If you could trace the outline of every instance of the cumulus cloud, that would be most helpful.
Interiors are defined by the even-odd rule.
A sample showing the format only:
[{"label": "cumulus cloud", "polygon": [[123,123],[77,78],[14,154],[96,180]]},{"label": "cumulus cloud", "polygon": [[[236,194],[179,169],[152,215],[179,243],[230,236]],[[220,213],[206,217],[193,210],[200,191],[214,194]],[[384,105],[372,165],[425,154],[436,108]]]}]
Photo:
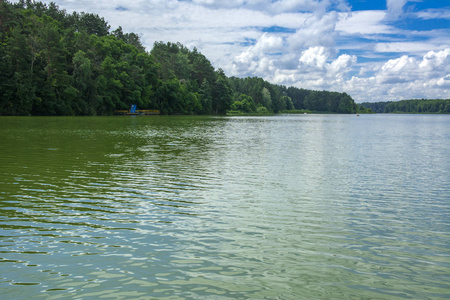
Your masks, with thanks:
[{"label": "cumulus cloud", "polygon": [[260,37],[259,37],[255,45],[250,47],[243,52],[239,55],[235,57],[233,64],[233,72],[239,74],[246,73],[261,74],[265,74],[265,72],[273,70],[273,61],[269,57],[270,55],[282,50],[283,48],[283,40],[281,37],[269,34],[270,33],[265,33]]},{"label": "cumulus cloud", "polygon": [[[334,52],[333,47],[336,35],[335,28],[339,15],[335,12],[331,12],[321,16],[308,13],[300,14],[304,20],[292,34],[277,35],[265,33],[260,36],[255,45],[248,47],[235,57],[231,71],[233,75],[241,76],[250,74],[258,76],[267,77],[265,73],[259,73],[256,71],[267,70],[271,71],[275,68],[282,69],[294,69],[298,67],[299,61],[310,69],[314,66],[308,61],[309,57],[316,55],[315,60],[321,62],[325,62],[328,58],[331,52]],[[261,68],[262,64],[268,68]],[[283,55],[273,55],[279,53]]]},{"label": "cumulus cloud", "polygon": [[432,51],[423,56],[422,60],[415,59],[414,57],[410,57],[406,55],[396,59],[392,59],[388,61],[382,66],[377,75],[377,79],[381,83],[403,82],[420,80],[424,81],[428,79],[437,78],[450,72],[450,48],[438,52]]},{"label": "cumulus cloud", "polygon": [[[450,88],[450,74],[449,74],[445,76],[440,78],[436,81],[436,85],[440,87],[446,88]],[[447,97],[448,99],[448,96]]]},{"label": "cumulus cloud", "polygon": [[423,58],[422,62],[419,65],[420,69],[426,72],[436,72],[434,71],[441,72],[450,73],[450,48],[437,52],[433,51],[428,52]]},{"label": "cumulus cloud", "polygon": [[347,73],[351,71],[351,68],[355,65],[357,61],[357,57],[354,55],[342,54],[344,55],[341,55],[335,60],[331,62],[328,67],[329,73],[334,76],[336,76],[340,79],[344,79],[343,78]]},{"label": "cumulus cloud", "polygon": [[302,79],[305,80],[307,76],[312,75],[314,77],[327,79],[327,85],[331,86],[343,80],[348,72],[350,72],[353,66],[357,61],[357,57],[354,55],[343,54],[333,60],[329,58],[333,55],[331,50],[324,47],[313,47],[303,52],[303,53],[299,60],[299,70],[303,72],[308,71],[307,74],[303,73]]},{"label": "cumulus cloud", "polygon": [[300,69],[304,69],[323,70],[330,55],[329,51],[325,47],[319,46],[317,47],[312,47],[303,52],[299,60]]},{"label": "cumulus cloud", "polygon": [[[430,51],[420,58],[413,57],[406,55],[390,60],[380,64],[376,64],[362,72],[347,79],[348,74],[357,64],[357,57],[346,54],[343,54],[332,60],[333,53],[322,47],[313,47],[304,51],[300,57],[298,70],[277,70],[270,79],[276,83],[285,83],[313,89],[326,89],[348,92],[357,102],[390,101],[418,98],[450,98],[450,48],[439,51]],[[364,77],[366,73],[373,74]]]},{"label": "cumulus cloud", "polygon": [[353,55],[343,54],[336,58],[333,49],[320,46],[311,47],[303,51],[298,59],[298,64],[296,69],[276,69],[270,76],[266,76],[269,81],[280,84],[287,84],[312,89],[330,89],[332,86],[335,91],[336,87],[342,85],[348,72],[350,72],[357,61],[357,57]]},{"label": "cumulus cloud", "polygon": [[406,82],[416,77],[417,69],[417,61],[413,58],[405,55],[397,59],[392,59],[385,63],[380,70],[377,76],[377,81],[379,84],[388,83],[395,83]]},{"label": "cumulus cloud", "polygon": [[398,58],[389,60],[381,66],[377,72],[372,76],[367,78],[355,77],[345,83],[345,89],[350,92],[360,101],[379,101],[418,98],[449,98],[450,94],[450,48],[439,51],[430,51],[420,59],[404,55]]}]

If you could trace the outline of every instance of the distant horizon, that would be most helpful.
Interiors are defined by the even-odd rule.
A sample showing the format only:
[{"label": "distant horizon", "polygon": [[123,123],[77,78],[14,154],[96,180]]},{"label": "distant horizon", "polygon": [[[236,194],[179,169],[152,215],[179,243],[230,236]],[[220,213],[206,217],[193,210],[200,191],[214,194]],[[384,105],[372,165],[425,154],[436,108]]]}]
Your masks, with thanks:
[{"label": "distant horizon", "polygon": [[73,11],[95,13],[104,18],[111,26],[111,31],[121,26],[125,32],[133,32],[139,35],[148,52],[152,49],[154,42],[179,42],[191,49],[195,47],[211,61],[215,68],[222,68],[226,75],[239,77],[256,76],[275,84],[315,90],[346,92],[358,103],[366,102],[397,101],[412,99],[446,99],[450,97],[450,3],[446,6],[443,1],[371,0],[278,0],[274,1],[252,0],[248,1],[236,0],[226,2],[217,0],[165,0],[115,1],[57,0],[53,2],[69,13]]},{"label": "distant horizon", "polygon": [[385,100],[369,102],[368,101],[358,102],[355,99],[355,103],[361,104],[362,103],[374,103],[391,102],[397,102],[401,101],[418,100],[428,101],[437,100],[450,100],[450,98],[416,98],[412,99],[408,99],[394,100],[389,100],[383,101]]}]

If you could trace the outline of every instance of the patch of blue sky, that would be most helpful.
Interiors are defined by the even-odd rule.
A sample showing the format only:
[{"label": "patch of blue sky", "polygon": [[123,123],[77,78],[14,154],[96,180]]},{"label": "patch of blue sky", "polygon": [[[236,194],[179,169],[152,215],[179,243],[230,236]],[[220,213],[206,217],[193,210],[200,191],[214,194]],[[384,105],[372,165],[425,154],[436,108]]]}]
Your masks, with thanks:
[{"label": "patch of blue sky", "polygon": [[[358,76],[359,75],[359,71],[357,70],[351,70],[351,71],[347,73],[346,77],[350,78],[354,76]],[[373,76],[375,72],[370,72],[370,74],[367,72],[366,71],[366,75],[369,75]]]},{"label": "patch of blue sky", "polygon": [[[372,43],[392,42],[396,42],[401,41],[410,40],[410,31],[405,30],[404,32],[387,34],[383,34],[371,35],[371,39],[367,43],[374,44]],[[419,36],[414,38],[414,40],[420,39],[420,37]],[[426,39],[425,37],[424,40]]]},{"label": "patch of blue sky", "polygon": [[386,10],[386,0],[349,0],[348,2],[351,7],[352,12],[353,11],[368,10]]},{"label": "patch of blue sky", "polygon": [[406,3],[404,7],[405,12],[406,11],[412,11],[410,10],[416,11],[428,9],[432,9],[439,8],[448,7],[450,6],[450,2],[447,0],[426,0],[424,1],[411,1]]},{"label": "patch of blue sky", "polygon": [[398,28],[408,30],[426,31],[436,29],[450,29],[450,20],[442,19],[426,19],[426,20],[414,18],[404,18],[392,24],[393,25]]},{"label": "patch of blue sky", "polygon": [[296,29],[286,27],[276,26],[272,26],[268,27],[258,27],[257,29],[263,32],[272,33],[295,33],[296,31]]},{"label": "patch of blue sky", "polygon": [[245,38],[245,41],[239,43],[239,45],[245,47],[249,47],[255,45],[257,40],[255,39]]},{"label": "patch of blue sky", "polygon": [[274,57],[278,56],[280,57],[284,55],[284,53],[282,52],[273,52],[269,53],[265,53],[270,56],[276,56]]},{"label": "patch of blue sky", "polygon": [[[423,1],[410,1],[406,2],[403,8],[403,11],[407,12],[424,10],[429,9],[433,9],[446,7],[450,6],[449,0],[427,0]],[[350,6],[352,11],[369,10],[386,10],[387,8],[386,0],[349,0],[347,1]]]},{"label": "patch of blue sky", "polygon": [[129,9],[125,7],[121,6],[119,6],[115,8],[115,10],[120,11],[128,11]]},{"label": "patch of blue sky", "polygon": [[351,53],[357,56],[357,62],[362,64],[366,63],[381,62],[386,62],[386,60],[399,58],[398,57],[398,53],[392,52],[379,52],[368,51],[357,54],[353,53]]},{"label": "patch of blue sky", "polygon": [[354,48],[354,45],[357,44],[362,44],[369,43],[374,40],[371,38],[360,37],[346,36],[340,36],[338,40],[337,41],[336,45],[341,46],[345,45],[349,45],[352,48]]},{"label": "patch of blue sky", "polygon": [[[353,54],[358,55],[362,53],[371,52],[373,51],[374,41],[373,39],[368,39],[360,37],[354,38],[350,38],[341,39],[335,43],[335,47],[338,51],[338,55],[344,54],[348,54],[352,55]],[[383,36],[378,36],[376,42],[378,43],[382,43],[395,41],[398,39],[390,38],[383,38]]]}]

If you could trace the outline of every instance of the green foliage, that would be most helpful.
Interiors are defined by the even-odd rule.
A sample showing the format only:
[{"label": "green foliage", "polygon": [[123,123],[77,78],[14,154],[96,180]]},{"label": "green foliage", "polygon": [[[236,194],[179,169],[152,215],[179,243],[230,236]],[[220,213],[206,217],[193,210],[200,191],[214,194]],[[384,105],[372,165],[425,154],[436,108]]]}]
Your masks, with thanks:
[{"label": "green foliage", "polygon": [[105,20],[97,15],[86,13],[79,13],[68,14],[53,3],[47,5],[40,2],[28,1],[20,1],[14,5],[4,0],[0,5],[1,18],[0,27],[2,46],[0,52],[2,59],[0,64],[1,72],[0,90],[2,95],[0,101],[0,115],[85,115],[112,114],[115,109],[128,109],[132,103],[144,108],[157,108],[153,98],[158,81],[156,75],[158,67],[151,55],[145,52],[136,34],[124,34],[121,38],[109,33],[110,27]]},{"label": "green foliage", "polygon": [[380,102],[368,103],[370,102],[361,103],[361,107],[368,109],[376,113],[442,113],[446,114],[450,113],[450,99],[432,99],[428,100],[422,99],[413,99],[411,100],[403,100],[395,102],[390,101],[388,102]]},{"label": "green foliage", "polygon": [[253,100],[250,96],[243,94],[241,94],[234,102],[231,106],[231,110],[238,111],[246,113],[251,113],[256,111],[256,107]]},{"label": "green foliage", "polygon": [[374,113],[371,108],[364,107],[363,105],[359,104],[357,106],[357,112],[360,113],[365,113],[369,114]]},{"label": "green foliage", "polygon": [[269,91],[266,87],[264,87],[261,92],[262,96],[260,104],[269,110],[272,106],[272,100],[271,95]]},{"label": "green foliage", "polygon": [[268,109],[261,104],[258,104],[257,109],[257,113],[260,114],[267,114],[269,113]]},{"label": "green foliage", "polygon": [[207,114],[211,112],[212,110],[212,93],[211,86],[206,78],[204,78],[199,91],[199,96],[201,104],[201,109],[200,113]]},{"label": "green foliage", "polygon": [[121,40],[128,44],[135,46],[139,51],[144,52],[145,52],[145,48],[142,44],[138,35],[134,33],[123,33],[123,29],[120,25],[116,30],[112,32],[113,35],[120,40]]},{"label": "green foliage", "polygon": [[217,70],[217,78],[214,85],[212,102],[213,112],[216,114],[225,114],[228,109],[230,108],[232,100],[232,91],[229,83],[222,69]]},{"label": "green foliage", "polygon": [[249,95],[253,100],[254,104],[264,107],[270,112],[277,113],[288,110],[302,110],[339,113],[356,113],[358,108],[353,99],[348,94],[335,92],[323,91],[316,91],[293,87],[286,88],[285,86],[275,85],[269,83],[260,78],[254,77],[241,78],[231,77],[229,80],[233,91],[235,102],[241,94]]}]

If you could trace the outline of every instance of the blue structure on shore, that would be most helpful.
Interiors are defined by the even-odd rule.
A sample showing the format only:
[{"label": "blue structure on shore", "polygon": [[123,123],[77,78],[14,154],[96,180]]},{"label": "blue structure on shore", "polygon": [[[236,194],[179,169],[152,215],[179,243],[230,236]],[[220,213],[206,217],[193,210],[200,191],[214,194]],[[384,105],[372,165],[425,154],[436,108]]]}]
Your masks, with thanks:
[{"label": "blue structure on shore", "polygon": [[158,110],[138,110],[136,104],[133,104],[129,110],[116,110],[115,109],[114,114],[119,115],[160,115],[160,111]]}]

